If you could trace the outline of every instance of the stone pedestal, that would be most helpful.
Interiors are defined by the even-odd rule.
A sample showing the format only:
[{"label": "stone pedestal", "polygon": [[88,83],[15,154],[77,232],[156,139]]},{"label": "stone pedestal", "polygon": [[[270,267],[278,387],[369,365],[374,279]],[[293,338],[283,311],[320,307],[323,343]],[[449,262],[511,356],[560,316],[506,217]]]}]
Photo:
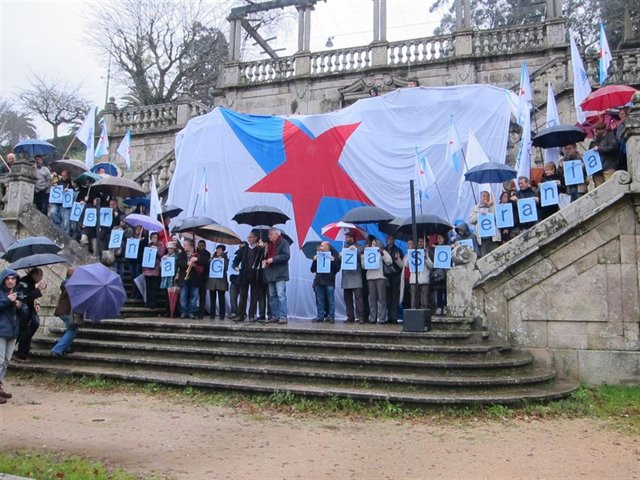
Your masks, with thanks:
[{"label": "stone pedestal", "polygon": [[23,210],[26,205],[33,204],[35,177],[33,164],[24,154],[20,154],[12,169],[11,173],[8,175],[9,179],[7,186],[7,192],[5,202],[5,214],[11,216],[18,216]]},{"label": "stone pedestal", "polygon": [[628,172],[630,173],[632,182],[631,186],[632,190],[640,191],[640,94],[636,93],[633,106],[625,123],[624,137],[627,149],[627,158]]},{"label": "stone pedestal", "polygon": [[564,46],[567,44],[566,35],[566,30],[565,19],[559,18],[545,21],[545,30],[546,46],[551,47],[560,46]]},{"label": "stone pedestal", "polygon": [[294,56],[296,76],[303,76],[311,74],[311,57],[309,52],[300,52]]},{"label": "stone pedestal", "polygon": [[473,293],[473,287],[481,276],[480,272],[474,268],[476,263],[477,257],[473,250],[465,246],[459,246],[454,249],[452,255],[455,266],[447,272],[447,314],[454,316],[475,316],[475,303]]},{"label": "stone pedestal", "polygon": [[388,62],[387,63],[388,49],[388,42],[377,42],[372,44],[371,43],[372,65],[373,67],[380,66],[386,66]]},{"label": "stone pedestal", "polygon": [[223,74],[221,75],[222,83],[221,87],[226,87],[238,85],[240,82],[240,66],[239,62],[227,62],[224,67]]}]

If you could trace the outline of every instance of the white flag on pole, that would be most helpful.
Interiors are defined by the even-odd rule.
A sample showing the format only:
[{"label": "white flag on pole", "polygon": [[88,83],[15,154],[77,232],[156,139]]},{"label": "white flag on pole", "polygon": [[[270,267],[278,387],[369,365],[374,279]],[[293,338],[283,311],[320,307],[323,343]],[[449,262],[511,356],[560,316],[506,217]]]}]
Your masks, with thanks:
[{"label": "white flag on pole", "polygon": [[[555,100],[555,96],[550,83],[548,83],[547,110],[546,123],[546,127],[551,127],[560,125],[559,117]],[[555,147],[545,149],[545,161],[554,163],[554,164],[558,165],[560,154],[560,148]]]},{"label": "white flag on pole", "polygon": [[[517,173],[518,177],[524,176],[525,177],[530,178],[531,172],[531,149],[532,145],[531,132],[531,118],[529,113],[524,118],[523,132],[517,158],[516,165]],[[518,182],[516,182],[516,188],[519,189]]]},{"label": "white flag on pole", "polygon": [[[462,187],[465,181],[465,175],[468,170],[483,163],[489,162],[490,160],[486,154],[475,134],[473,131],[469,131],[467,145],[466,161],[463,167],[463,174],[460,178],[460,182],[458,190],[458,205],[462,202],[464,195],[468,194],[467,190]],[[470,187],[474,192],[480,191],[476,184],[471,184]]]},{"label": "white flag on pole", "polygon": [[150,194],[150,212],[149,214],[151,218],[156,219],[162,212],[162,206],[159,197],[156,184],[155,177],[153,174],[151,179]]},{"label": "white flag on pole", "polygon": [[130,145],[131,133],[129,128],[126,133],[116,151],[125,161],[126,166],[127,170],[131,169],[130,149]]},{"label": "white flag on pole", "polygon": [[571,58],[573,74],[574,103],[578,122],[582,124],[586,121],[586,117],[580,105],[591,93],[591,87],[589,81],[588,76],[578,50],[573,34],[570,31]]},{"label": "white flag on pole", "polygon": [[85,158],[85,166],[89,169],[93,168],[94,160],[94,150],[95,128],[95,117],[96,107],[92,106],[88,111],[82,124],[79,130],[77,131],[76,136],[86,147]]},{"label": "white flag on pole", "polygon": [[521,126],[524,125],[525,117],[530,115],[530,111],[532,106],[533,98],[527,64],[523,63],[521,67],[521,71],[520,86],[518,94],[519,99],[518,114],[518,122]]},{"label": "white flag on pole", "polygon": [[599,56],[599,82],[602,86],[606,80],[608,76],[608,70],[612,60],[612,56],[606,36],[603,23],[600,21],[600,27]]},{"label": "white flag on pole", "polygon": [[95,150],[95,157],[98,158],[102,156],[109,155],[109,143],[106,123],[103,118],[100,122],[102,126],[101,132],[98,143]]}]

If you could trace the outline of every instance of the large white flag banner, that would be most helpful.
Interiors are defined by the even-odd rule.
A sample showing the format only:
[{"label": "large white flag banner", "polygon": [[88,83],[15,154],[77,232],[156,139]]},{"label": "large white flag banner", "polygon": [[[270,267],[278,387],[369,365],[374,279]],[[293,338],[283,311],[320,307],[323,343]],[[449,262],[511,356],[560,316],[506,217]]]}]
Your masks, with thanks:
[{"label": "large white flag banner", "polygon": [[579,52],[572,32],[569,33],[570,40],[571,58],[573,75],[574,103],[577,119],[580,124],[585,123],[586,117],[580,105],[591,93],[591,88],[586,70]]},{"label": "large white flag banner", "polygon": [[[369,204],[378,206],[397,216],[410,216],[410,201],[409,181],[415,177],[417,151],[428,160],[442,197],[433,194],[423,201],[424,212],[446,218],[445,207],[451,215],[467,219],[474,202],[471,194],[456,206],[462,169],[457,173],[446,156],[450,126],[448,119],[455,111],[455,122],[461,145],[467,144],[470,130],[482,141],[482,147],[487,156],[494,161],[505,161],[511,110],[509,96],[504,89],[485,85],[470,85],[456,87],[399,89],[382,96],[363,99],[340,111],[323,114],[282,117],[241,114],[225,108],[216,108],[208,114],[192,119],[176,138],[176,168],[172,177],[167,202],[183,209],[182,218],[201,208],[203,170],[209,171],[206,215],[232,228],[244,238],[252,227],[237,224],[230,219],[242,208],[254,205],[273,206],[285,212],[292,220],[280,226],[292,239],[287,294],[291,316],[305,318],[315,317],[316,306],[311,285],[310,260],[300,251],[305,242],[320,240],[322,226],[337,221],[351,208]],[[339,313],[345,312],[340,295],[336,295]],[[339,273],[336,285],[339,290],[341,278]]]},{"label": "large white flag banner", "polygon": [[[547,109],[546,116],[546,127],[551,127],[560,125],[560,121],[554,94],[551,84],[548,83]],[[560,153],[560,148],[555,147],[545,149],[545,161],[553,163],[557,165],[559,161]]]},{"label": "large white flag banner", "polygon": [[88,111],[82,124],[78,131],[76,133],[76,137],[86,146],[85,159],[85,166],[89,169],[93,168],[94,160],[95,132],[95,115],[96,107],[92,106]]}]

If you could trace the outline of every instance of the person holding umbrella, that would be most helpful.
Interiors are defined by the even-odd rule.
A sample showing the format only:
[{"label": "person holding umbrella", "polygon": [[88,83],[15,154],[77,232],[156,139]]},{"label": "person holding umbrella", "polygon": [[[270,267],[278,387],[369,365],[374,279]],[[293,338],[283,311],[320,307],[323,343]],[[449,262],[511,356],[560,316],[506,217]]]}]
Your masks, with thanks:
[{"label": "person holding umbrella", "polygon": [[16,342],[19,332],[20,325],[22,321],[28,318],[28,309],[16,290],[17,283],[19,276],[16,271],[9,269],[4,269],[0,275],[0,405],[13,396],[4,390],[3,384],[6,373]]},{"label": "person holding umbrella", "polygon": [[258,247],[258,238],[256,232],[250,231],[247,237],[247,245],[239,249],[232,264],[235,271],[238,272],[240,287],[238,311],[237,312],[237,321],[244,321],[247,310],[247,302],[250,290],[251,294],[248,312],[248,318],[250,322],[255,322],[259,302],[264,313],[265,308],[264,304],[265,290],[265,286],[262,277],[262,270],[261,266],[264,255],[264,250]]},{"label": "person holding umbrella", "polygon": [[[205,273],[198,288],[199,303],[198,318],[203,319],[205,314],[208,276],[206,273],[209,269],[209,264],[211,257],[211,253],[207,250],[205,241],[201,239],[197,242],[196,251],[198,262],[205,267]],[[213,309],[211,313],[214,318],[215,316],[215,309]]]},{"label": "person holding umbrella", "polygon": [[71,353],[71,345],[77,334],[78,324],[73,322],[71,303],[66,287],[66,282],[70,279],[74,272],[74,267],[67,268],[66,279],[60,284],[60,296],[53,315],[58,316],[65,324],[66,330],[62,337],[55,343],[50,353],[55,356],[60,356]]},{"label": "person holding umbrella", "polygon": [[259,245],[265,248],[265,257],[262,263],[264,279],[267,285],[272,315],[272,322],[277,322],[280,324],[288,324],[287,311],[286,283],[289,279],[289,272],[288,265],[290,257],[289,243],[282,238],[282,232],[276,228],[270,228],[268,233],[269,241],[266,245],[261,240]]},{"label": "person holding umbrella", "polygon": [[42,292],[46,291],[47,285],[43,280],[44,274],[42,268],[36,267],[31,269],[27,275],[21,278],[18,287],[18,291],[22,293],[28,310],[28,316],[21,321],[18,339],[18,347],[14,356],[15,361],[22,362],[26,362],[30,349],[32,339],[40,325],[39,310],[40,312],[40,304],[38,298],[42,297]]}]

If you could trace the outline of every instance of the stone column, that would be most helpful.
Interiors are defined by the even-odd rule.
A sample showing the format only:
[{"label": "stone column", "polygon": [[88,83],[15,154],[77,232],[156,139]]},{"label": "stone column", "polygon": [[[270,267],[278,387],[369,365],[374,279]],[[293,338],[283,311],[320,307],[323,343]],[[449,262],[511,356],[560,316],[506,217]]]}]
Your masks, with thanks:
[{"label": "stone column", "polygon": [[471,15],[470,0],[464,0],[464,21],[463,25],[465,29],[471,29]]},{"label": "stone column", "polygon": [[462,1],[464,0],[455,0],[455,11],[456,27],[456,31],[461,31],[463,28],[463,16]]},{"label": "stone column", "polygon": [[107,125],[109,131],[113,133],[117,132],[116,125],[116,121],[117,119],[116,114],[118,109],[116,103],[115,97],[110,97],[108,102],[105,107],[102,113],[103,114],[103,118]]},{"label": "stone column", "polygon": [[379,0],[373,0],[374,7],[373,18],[373,42],[375,43],[380,41],[380,4]]},{"label": "stone column", "polygon": [[636,93],[633,100],[633,104],[628,118],[625,124],[626,126],[623,135],[626,143],[627,153],[627,158],[628,170],[632,179],[631,189],[640,192],[640,94]]},{"label": "stone column", "polygon": [[307,6],[304,10],[304,51],[310,51],[310,41],[311,19],[311,13],[314,8],[313,6]]},{"label": "stone column", "polygon": [[5,213],[9,216],[18,216],[25,206],[33,203],[35,179],[34,167],[33,163],[24,153],[20,153],[12,168],[11,173],[8,174],[9,180],[7,187],[7,193],[5,199]]},{"label": "stone column", "polygon": [[233,60],[237,61],[241,61],[241,51],[242,33],[242,29],[241,22],[239,19],[235,19],[233,27],[234,25],[233,31],[234,35],[233,46],[233,50],[232,54],[233,56]]},{"label": "stone column", "polygon": [[310,49],[310,12],[313,7],[301,6],[297,7],[298,13],[298,52],[309,51]]},{"label": "stone column", "polygon": [[379,0],[380,4],[379,25],[379,29],[380,41],[386,42],[387,38],[387,7],[386,0]]},{"label": "stone column", "polygon": [[177,105],[177,116],[176,121],[177,127],[181,127],[185,126],[191,117],[191,103],[193,99],[187,92],[183,92],[176,98],[175,102]]}]

